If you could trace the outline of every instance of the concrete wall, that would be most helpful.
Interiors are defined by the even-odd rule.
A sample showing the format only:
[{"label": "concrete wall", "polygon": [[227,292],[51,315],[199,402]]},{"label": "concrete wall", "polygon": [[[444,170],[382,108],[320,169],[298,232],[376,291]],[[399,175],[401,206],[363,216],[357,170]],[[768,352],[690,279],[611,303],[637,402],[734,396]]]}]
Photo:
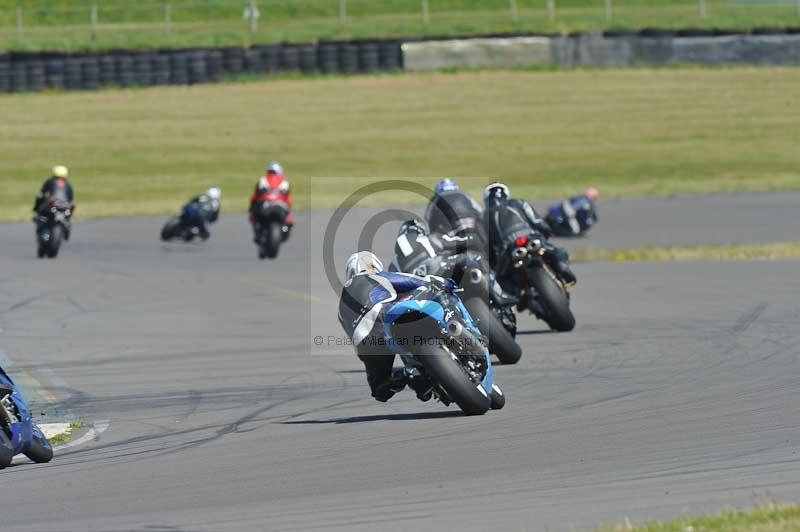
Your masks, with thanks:
[{"label": "concrete wall", "polygon": [[553,65],[570,68],[582,66],[617,67],[638,65],[703,64],[713,65],[732,64],[800,65],[800,34],[774,35],[740,35],[697,37],[649,37],[636,34],[610,37],[598,33],[558,37],[528,37],[493,39],[472,39],[405,43],[402,47],[406,69],[422,71],[447,68],[498,67]]}]

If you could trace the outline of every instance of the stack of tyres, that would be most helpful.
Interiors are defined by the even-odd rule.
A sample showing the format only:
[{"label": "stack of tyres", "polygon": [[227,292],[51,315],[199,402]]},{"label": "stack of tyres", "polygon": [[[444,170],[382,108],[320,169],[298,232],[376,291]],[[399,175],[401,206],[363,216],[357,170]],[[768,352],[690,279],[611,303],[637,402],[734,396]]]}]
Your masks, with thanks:
[{"label": "stack of tyres", "polygon": [[365,72],[372,73],[380,70],[380,61],[379,48],[378,44],[369,42],[364,42],[360,44],[359,51],[359,55],[360,71]]},{"label": "stack of tyres", "polygon": [[280,69],[283,71],[295,71],[299,70],[299,52],[298,47],[291,45],[286,45],[281,48],[281,54]]},{"label": "stack of tyres", "polygon": [[245,71],[250,73],[259,74],[263,73],[264,69],[260,52],[252,47],[243,51],[244,67]]},{"label": "stack of tyres", "polygon": [[189,60],[188,54],[180,52],[174,53],[170,56],[171,64],[171,76],[170,80],[172,84],[185,85],[189,85],[189,72],[188,68]]},{"label": "stack of tyres", "polygon": [[237,47],[223,49],[224,69],[227,74],[234,76],[240,75],[244,69],[244,49]]},{"label": "stack of tyres", "polygon": [[359,53],[358,48],[356,45],[349,43],[342,43],[339,47],[339,64],[341,72],[350,73],[355,73],[359,71]]},{"label": "stack of tyres", "polygon": [[136,77],[134,67],[134,61],[132,56],[128,55],[120,55],[116,57],[117,77],[119,84],[126,87],[134,85],[136,82]]},{"label": "stack of tyres", "polygon": [[305,73],[310,73],[318,71],[316,46],[312,44],[307,45],[301,45],[299,48],[299,66],[301,71]]},{"label": "stack of tyres", "polygon": [[6,58],[0,56],[0,93],[5,92],[9,92],[11,84],[10,63]]},{"label": "stack of tyres", "polygon": [[401,43],[398,41],[384,41],[379,43],[379,52],[380,66],[381,70],[390,71],[398,70],[402,68],[402,56]]},{"label": "stack of tyres", "polygon": [[46,86],[55,89],[63,89],[65,86],[65,61],[62,59],[50,59],[46,62],[45,69]]},{"label": "stack of tyres", "polygon": [[81,88],[89,90],[96,90],[100,85],[100,69],[97,57],[87,57],[82,60],[82,81]]},{"label": "stack of tyres", "polygon": [[319,69],[324,73],[334,73],[339,71],[338,46],[333,43],[324,43],[319,45],[318,50],[318,61]]},{"label": "stack of tyres", "polygon": [[133,56],[134,70],[134,76],[138,85],[147,86],[153,84],[152,63],[152,55],[148,53],[139,53]]},{"label": "stack of tyres", "polygon": [[44,89],[46,84],[45,65],[44,61],[38,60],[33,60],[28,62],[27,63],[27,73],[29,88],[34,91],[40,91]]},{"label": "stack of tyres", "polygon": [[82,80],[82,76],[81,59],[78,57],[68,57],[64,63],[64,84],[65,88],[73,90],[81,88]]},{"label": "stack of tyres", "polygon": [[152,70],[152,83],[158,85],[164,85],[169,84],[170,78],[170,60],[168,55],[162,54],[154,54],[152,57],[152,62],[151,66]]},{"label": "stack of tyres", "polygon": [[268,73],[275,73],[279,71],[281,67],[281,51],[282,45],[277,44],[271,45],[259,46],[253,49],[257,50],[260,56],[263,70]]},{"label": "stack of tyres", "polygon": [[11,63],[10,74],[11,72],[10,81],[10,90],[13,92],[21,92],[28,89],[27,74],[27,70],[24,62],[17,61]]},{"label": "stack of tyres", "polygon": [[207,74],[209,81],[217,81],[221,79],[224,73],[223,52],[220,50],[210,50],[207,55],[206,64]]},{"label": "stack of tyres", "polygon": [[99,82],[101,86],[115,85],[118,84],[118,78],[116,73],[115,62],[114,58],[111,56],[105,55],[98,58],[99,78]]},{"label": "stack of tyres", "polygon": [[201,51],[191,52],[189,59],[189,80],[191,84],[205,83],[209,81],[206,62],[206,52]]}]

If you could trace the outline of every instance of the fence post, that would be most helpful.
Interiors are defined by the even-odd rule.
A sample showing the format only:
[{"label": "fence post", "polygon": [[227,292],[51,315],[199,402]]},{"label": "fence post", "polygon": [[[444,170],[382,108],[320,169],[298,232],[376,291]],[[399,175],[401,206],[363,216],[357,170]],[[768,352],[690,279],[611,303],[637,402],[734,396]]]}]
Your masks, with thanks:
[{"label": "fence post", "polygon": [[346,24],[347,20],[347,11],[346,0],[339,0],[339,21],[342,25]]},{"label": "fence post", "polygon": [[258,21],[260,14],[256,5],[255,0],[249,0],[249,4],[250,16],[249,15],[250,29],[251,33],[256,33],[258,25]]},{"label": "fence post", "polygon": [[555,11],[555,0],[546,0],[547,12],[548,18],[550,21],[554,21],[556,16]]},{"label": "fence post", "polygon": [[90,13],[91,35],[92,41],[96,40],[97,35],[98,13],[97,5],[92,3]]},{"label": "fence post", "polygon": [[23,20],[23,9],[20,5],[16,9],[16,22],[17,36],[20,40],[22,38],[24,33]]},{"label": "fence post", "polygon": [[171,3],[167,1],[164,5],[164,28],[166,33],[172,33],[172,22]]},{"label": "fence post", "polygon": [[698,0],[699,2],[699,14],[700,18],[705,18],[706,16],[706,5],[705,0]]},{"label": "fence post", "polygon": [[425,25],[429,24],[429,0],[421,0],[422,20],[423,24]]},{"label": "fence post", "polygon": [[518,20],[518,12],[516,0],[509,0],[509,5],[511,17],[512,20],[515,24]]},{"label": "fence post", "polygon": [[612,19],[612,0],[605,0],[605,15],[606,21],[610,22]]}]

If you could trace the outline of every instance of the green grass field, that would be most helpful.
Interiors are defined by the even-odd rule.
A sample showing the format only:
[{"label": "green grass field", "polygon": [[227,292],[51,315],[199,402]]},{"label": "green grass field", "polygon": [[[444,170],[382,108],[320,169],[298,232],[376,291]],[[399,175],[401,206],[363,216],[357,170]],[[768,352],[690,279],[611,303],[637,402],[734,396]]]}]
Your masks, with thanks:
[{"label": "green grass field", "polygon": [[70,165],[79,205],[77,216],[173,212],[183,200],[214,182],[223,185],[225,210],[245,210],[246,199],[266,160],[281,159],[294,182],[299,206],[336,204],[367,178],[412,177],[431,187],[436,176],[473,177],[473,192],[490,178],[505,178],[520,196],[542,198],[561,196],[594,183],[605,194],[659,194],[800,188],[800,110],[797,99],[800,69],[782,68],[534,71],[498,71],[288,79],[248,83],[89,92],[0,95],[0,144],[4,147],[0,165],[0,218],[17,220],[27,218],[34,194],[54,163]]},{"label": "green grass field", "polygon": [[777,242],[762,244],[741,244],[649,247],[612,250],[592,249],[583,249],[575,250],[571,255],[571,259],[575,262],[594,262],[598,261],[615,262],[672,261],[696,261],[700,260],[713,261],[772,260],[800,259],[800,242]]},{"label": "green grass field", "polygon": [[[510,0],[429,0],[429,20],[423,24],[420,0],[346,0],[346,18],[343,24],[339,16],[339,0],[255,0],[262,15],[257,31],[253,33],[242,16],[245,0],[142,0],[135,3],[124,0],[0,0],[0,49],[99,49],[119,47],[149,48],[212,45],[244,45],[282,41],[436,35],[456,35],[516,31],[561,33],[579,30],[653,27],[671,28],[692,27],[746,29],[762,26],[800,26],[800,7],[792,0],[706,0],[706,17],[699,18],[698,0],[612,0],[611,20],[607,19],[604,0],[555,0],[554,20],[549,18],[545,0],[515,0],[517,17],[513,20]],[[98,4],[97,30],[93,38],[90,22],[91,4]],[[17,7],[21,7],[22,33],[17,30]],[[166,3],[169,7],[170,32],[166,31]]]},{"label": "green grass field", "polygon": [[716,516],[684,517],[669,522],[652,522],[637,526],[630,526],[626,525],[602,529],[598,532],[794,532],[800,529],[800,505],[777,506],[771,505],[745,512],[741,511],[728,511]]}]

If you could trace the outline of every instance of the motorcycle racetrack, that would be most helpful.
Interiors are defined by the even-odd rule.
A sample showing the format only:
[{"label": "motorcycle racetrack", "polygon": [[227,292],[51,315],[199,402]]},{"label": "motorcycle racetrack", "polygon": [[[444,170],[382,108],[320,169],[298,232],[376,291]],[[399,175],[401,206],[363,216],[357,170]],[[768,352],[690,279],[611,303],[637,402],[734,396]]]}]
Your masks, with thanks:
[{"label": "motorcycle racetrack", "polygon": [[[275,261],[259,261],[244,214],[223,212],[222,216],[206,243],[161,243],[157,236],[166,217],[78,220],[58,259],[36,260],[33,225],[0,224],[0,362],[27,390],[32,403],[48,416],[84,419],[93,436],[59,452],[47,466],[24,462],[3,471],[2,530],[71,531],[366,530],[584,530],[603,525],[800,499],[798,444],[800,385],[800,285],[800,261],[589,263],[574,266],[579,282],[571,294],[577,325],[573,333],[553,333],[531,316],[519,316],[520,364],[496,368],[496,380],[509,399],[505,409],[467,418],[454,406],[420,402],[407,390],[383,405],[370,398],[361,363],[340,339],[336,295],[326,283],[320,258],[327,211],[298,213],[295,231]],[[587,238],[566,243],[571,248],[796,240],[798,192],[600,200],[600,223]],[[364,224],[380,210],[363,208],[344,220],[335,244],[335,263],[340,270]],[[396,221],[380,229],[374,250],[389,264]]]}]

